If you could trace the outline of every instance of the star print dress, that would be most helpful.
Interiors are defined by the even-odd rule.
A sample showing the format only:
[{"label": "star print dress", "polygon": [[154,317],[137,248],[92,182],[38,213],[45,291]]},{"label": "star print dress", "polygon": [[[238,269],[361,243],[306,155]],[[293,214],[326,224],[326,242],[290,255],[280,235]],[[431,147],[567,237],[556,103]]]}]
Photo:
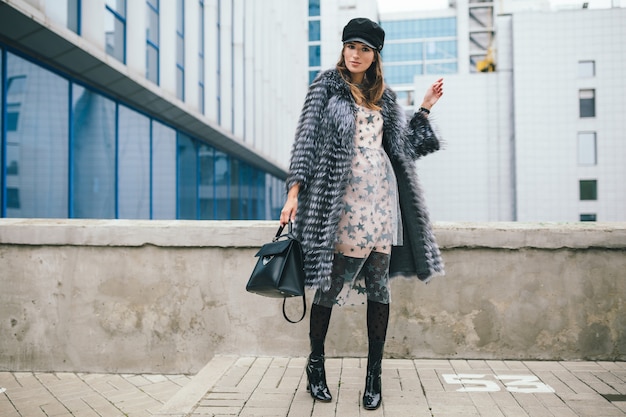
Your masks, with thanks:
[{"label": "star print dress", "polygon": [[339,224],[336,247],[336,251],[350,257],[367,258],[372,251],[390,254],[392,245],[398,244],[399,214],[396,179],[389,159],[382,145],[382,137],[383,121],[380,112],[357,105],[355,144],[356,154],[352,162],[352,178],[346,189],[343,214]]},{"label": "star print dress", "polygon": [[[338,256],[350,263],[358,264],[357,269],[347,268],[355,273],[344,275],[344,282],[351,282],[350,286],[337,295],[333,304],[345,304],[351,288],[360,293],[366,292],[365,283],[359,282],[360,269],[370,267],[371,261],[378,262],[370,256],[375,251],[374,256],[383,256],[388,260],[392,245],[401,244],[401,230],[396,180],[391,163],[382,145],[383,121],[380,111],[373,110],[357,105],[356,130],[354,139],[356,153],[352,163],[352,177],[345,191],[343,213],[339,224],[335,249]],[[377,293],[385,294],[380,302],[389,302],[388,287],[388,268],[381,268],[380,274],[376,278],[378,288]]]}]

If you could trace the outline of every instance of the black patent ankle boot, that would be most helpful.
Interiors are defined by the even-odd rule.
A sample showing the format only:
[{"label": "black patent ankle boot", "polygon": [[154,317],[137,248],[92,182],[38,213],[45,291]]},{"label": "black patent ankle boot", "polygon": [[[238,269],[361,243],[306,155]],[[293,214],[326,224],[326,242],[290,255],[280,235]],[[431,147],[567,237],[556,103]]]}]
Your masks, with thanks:
[{"label": "black patent ankle boot", "polygon": [[315,340],[311,339],[311,350],[306,367],[307,379],[307,390],[315,400],[323,402],[329,402],[333,399],[327,386],[324,363],[324,340]]},{"label": "black patent ankle boot", "polygon": [[380,407],[382,400],[382,384],[381,380],[382,368],[382,361],[384,342],[374,341],[369,340],[369,349],[367,369],[364,393],[363,396],[363,407],[367,410],[374,410]]}]

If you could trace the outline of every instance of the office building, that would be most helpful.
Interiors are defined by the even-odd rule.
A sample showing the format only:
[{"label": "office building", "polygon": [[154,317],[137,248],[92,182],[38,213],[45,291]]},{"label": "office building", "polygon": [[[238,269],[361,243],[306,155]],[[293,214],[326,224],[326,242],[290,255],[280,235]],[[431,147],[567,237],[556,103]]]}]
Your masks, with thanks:
[{"label": "office building", "polygon": [[306,43],[307,4],[283,0],[29,0],[0,0],[0,92],[2,111],[0,121],[0,217],[24,217],[163,219],[276,219],[284,199],[284,179],[297,116],[308,84],[306,54],[298,53]]},{"label": "office building", "polygon": [[[624,118],[626,106],[626,80],[620,73],[625,64],[626,48],[625,9],[616,7],[606,9],[574,8],[551,8],[547,2],[494,2],[458,0],[445,10],[383,15],[380,20],[388,35],[383,55],[387,80],[400,93],[400,100],[410,114],[420,103],[425,89],[441,75],[445,80],[445,94],[430,115],[445,141],[444,150],[418,161],[418,167],[433,219],[443,221],[522,221],[527,222],[626,221],[626,148]],[[410,72],[416,74],[410,87]],[[402,56],[415,56],[419,59],[407,59]],[[398,77],[404,70],[406,77]]]}]

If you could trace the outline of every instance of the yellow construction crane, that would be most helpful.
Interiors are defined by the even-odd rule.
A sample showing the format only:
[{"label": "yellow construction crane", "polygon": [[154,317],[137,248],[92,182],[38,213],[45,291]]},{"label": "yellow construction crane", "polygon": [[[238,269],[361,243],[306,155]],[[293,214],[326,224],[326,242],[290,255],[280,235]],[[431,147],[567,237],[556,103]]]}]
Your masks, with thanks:
[{"label": "yellow construction crane", "polygon": [[495,62],[493,48],[490,41],[490,44],[487,50],[487,53],[484,59],[476,62],[476,68],[478,72],[495,72],[496,68],[496,64]]}]

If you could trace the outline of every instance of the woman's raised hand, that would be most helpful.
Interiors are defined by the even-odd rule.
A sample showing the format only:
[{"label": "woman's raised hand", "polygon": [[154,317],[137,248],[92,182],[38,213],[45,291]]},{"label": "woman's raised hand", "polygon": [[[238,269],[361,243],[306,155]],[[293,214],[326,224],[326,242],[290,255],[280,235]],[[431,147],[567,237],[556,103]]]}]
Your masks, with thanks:
[{"label": "woman's raised hand", "polygon": [[423,100],[422,107],[423,107],[429,110],[436,104],[439,99],[443,94],[443,78],[441,78],[436,81],[428,88],[426,92]]}]

